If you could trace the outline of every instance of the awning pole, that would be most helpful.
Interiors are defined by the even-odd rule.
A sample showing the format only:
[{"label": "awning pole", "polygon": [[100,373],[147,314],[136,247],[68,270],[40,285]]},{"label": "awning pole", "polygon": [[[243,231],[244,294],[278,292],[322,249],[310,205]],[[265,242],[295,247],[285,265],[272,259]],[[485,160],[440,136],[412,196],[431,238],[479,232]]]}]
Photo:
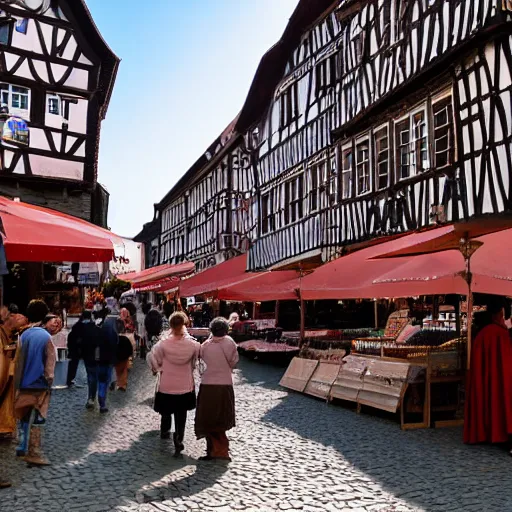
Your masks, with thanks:
[{"label": "awning pole", "polygon": [[276,328],[279,324],[279,300],[276,300],[275,309],[275,322]]},{"label": "awning pole", "polygon": [[305,337],[305,302],[301,297],[300,302],[300,340],[299,349],[303,345]]},{"label": "awning pole", "polygon": [[471,257],[483,244],[483,242],[476,240],[469,240],[467,232],[464,237],[460,241],[460,246],[459,248],[464,258],[466,267],[465,272],[465,279],[468,285],[467,302],[467,370],[470,370],[471,359],[472,337],[473,305],[472,281],[471,266]]},{"label": "awning pole", "polygon": [[473,310],[473,294],[471,288],[471,283],[468,283],[468,287],[467,306],[468,309],[467,314],[467,370],[471,369],[470,368],[471,360],[472,336],[472,332]]},{"label": "awning pole", "polygon": [[378,303],[377,299],[374,299],[374,312],[375,326],[375,330],[378,330],[379,327],[378,322]]}]

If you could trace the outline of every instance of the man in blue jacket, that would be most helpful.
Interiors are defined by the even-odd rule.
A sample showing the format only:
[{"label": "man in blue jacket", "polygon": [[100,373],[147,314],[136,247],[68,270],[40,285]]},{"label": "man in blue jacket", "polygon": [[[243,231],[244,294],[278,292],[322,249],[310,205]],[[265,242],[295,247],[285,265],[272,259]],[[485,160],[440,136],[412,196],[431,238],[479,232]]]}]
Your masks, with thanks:
[{"label": "man in blue jacket", "polygon": [[42,453],[41,444],[41,432],[46,421],[50,400],[51,387],[53,382],[56,360],[56,351],[49,333],[42,325],[49,312],[45,302],[38,300],[34,300],[27,306],[27,318],[31,326],[22,333],[20,340],[20,358],[17,369],[16,384],[18,391],[15,403],[15,414],[20,423],[20,443],[16,450],[16,454],[21,457],[30,465],[42,466],[50,464]]}]

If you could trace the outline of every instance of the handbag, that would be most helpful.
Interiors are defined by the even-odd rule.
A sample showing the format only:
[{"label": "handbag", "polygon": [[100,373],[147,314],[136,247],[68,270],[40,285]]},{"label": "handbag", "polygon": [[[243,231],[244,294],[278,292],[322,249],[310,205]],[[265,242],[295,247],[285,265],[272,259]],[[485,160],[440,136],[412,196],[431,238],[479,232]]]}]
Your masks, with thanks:
[{"label": "handbag", "polygon": [[154,409],[156,401],[156,396],[159,391],[161,376],[161,372],[158,372],[156,376],[156,380],[155,387],[154,391],[153,398],[152,408]]}]

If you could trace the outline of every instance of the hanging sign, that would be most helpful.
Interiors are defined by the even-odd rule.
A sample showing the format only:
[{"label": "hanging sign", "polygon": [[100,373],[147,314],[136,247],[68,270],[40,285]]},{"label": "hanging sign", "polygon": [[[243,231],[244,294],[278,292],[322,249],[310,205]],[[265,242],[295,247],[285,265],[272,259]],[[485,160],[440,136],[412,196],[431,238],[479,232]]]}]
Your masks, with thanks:
[{"label": "hanging sign", "polygon": [[1,136],[2,140],[8,142],[15,142],[20,144],[29,145],[29,129],[26,121],[20,118],[16,117],[9,117],[4,123],[2,127],[2,131]]}]

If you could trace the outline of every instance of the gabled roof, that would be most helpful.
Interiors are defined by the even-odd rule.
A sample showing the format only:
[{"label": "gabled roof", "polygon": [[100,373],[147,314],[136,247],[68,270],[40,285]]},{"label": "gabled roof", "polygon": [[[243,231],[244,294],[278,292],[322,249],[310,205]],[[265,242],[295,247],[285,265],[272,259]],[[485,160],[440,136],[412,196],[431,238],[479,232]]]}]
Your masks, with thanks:
[{"label": "gabled roof", "polygon": [[221,153],[238,134],[235,131],[235,127],[238,120],[238,115],[223,131],[199,158],[179,180],[173,187],[156,206],[157,209],[164,208],[181,193],[182,189],[186,188],[187,183],[196,177],[196,175],[212,161],[214,157]]},{"label": "gabled roof", "polygon": [[268,108],[272,99],[276,87],[283,76],[288,59],[295,48],[299,43],[304,32],[319,18],[327,12],[340,4],[340,0],[300,0],[281,38],[263,57],[260,63],[241,112],[204,153],[200,157],[158,204],[156,208],[162,208],[166,206],[186,188],[187,183],[209,164],[213,156],[226,147],[237,137],[246,132],[248,128],[256,122]]},{"label": "gabled roof", "polygon": [[331,10],[340,5],[340,0],[300,0],[281,38],[262,58],[258,67],[246,100],[239,117],[236,128],[239,133],[243,133],[255,123],[269,107],[275,90],[283,76],[287,62],[295,48],[299,45],[303,34],[318,19]]},{"label": "gabled roof", "polygon": [[108,45],[104,39],[95,23],[87,6],[85,0],[66,0],[66,6],[72,13],[77,22],[80,24],[80,30],[102,61],[100,73],[99,88],[97,92],[97,96],[100,104],[100,113],[101,119],[104,119],[108,108],[119,66],[120,60]]}]

